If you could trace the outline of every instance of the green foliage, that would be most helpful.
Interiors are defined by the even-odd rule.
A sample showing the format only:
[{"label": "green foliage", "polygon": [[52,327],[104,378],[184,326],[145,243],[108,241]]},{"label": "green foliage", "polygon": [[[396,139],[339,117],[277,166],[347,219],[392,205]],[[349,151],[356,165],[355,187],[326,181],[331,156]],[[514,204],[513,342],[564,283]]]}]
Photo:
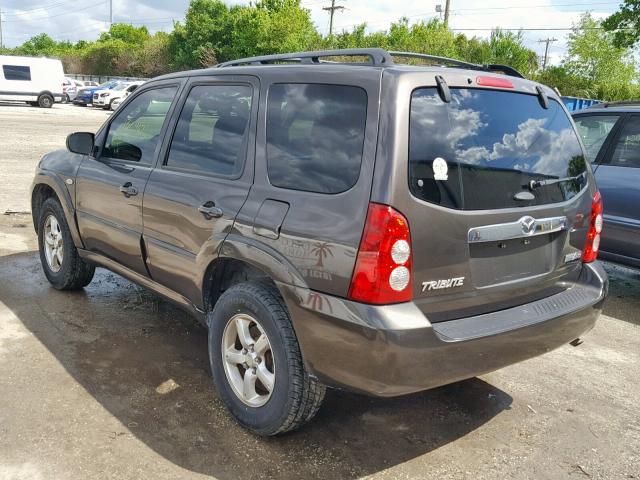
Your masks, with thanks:
[{"label": "green foliage", "polygon": [[632,47],[640,38],[640,0],[624,0],[620,6],[620,10],[609,17],[601,24],[607,30],[613,32],[614,44],[619,47]]},{"label": "green foliage", "polygon": [[[454,32],[437,19],[412,23],[405,17],[393,22],[387,31],[368,32],[366,23],[325,38],[321,36],[312,23],[309,11],[301,6],[300,0],[257,0],[248,4],[228,4],[222,0],[191,0],[184,22],[175,22],[172,33],[159,32],[151,36],[146,27],[137,27],[127,24],[115,24],[95,41],[58,42],[45,34],[37,35],[15,49],[6,49],[1,53],[59,57],[68,72],[152,77],[174,70],[198,68],[241,57],[306,50],[345,48],[380,47],[390,50],[419,52],[458,59],[479,64],[503,64],[513,67],[528,77],[557,88],[565,95],[605,99],[626,99],[640,96],[636,65],[628,47],[640,37],[640,0],[625,0],[620,10],[601,24],[589,14],[584,14],[569,36],[568,52],[561,65],[540,71],[535,52],[525,46],[522,32],[513,32],[495,29],[487,40]],[[409,63],[421,63],[418,59]]]},{"label": "green foliage", "polygon": [[148,30],[145,26],[137,27],[127,24],[113,24],[108,32],[105,32],[100,35],[98,42],[107,42],[111,40],[119,40],[130,45],[143,45],[150,37]]},{"label": "green foliage", "polygon": [[628,48],[616,46],[615,37],[613,33],[601,29],[601,24],[587,12],[581,18],[570,34],[568,44],[568,52],[560,67],[551,68],[539,75],[538,80],[553,86],[558,87],[563,94],[567,95],[608,100],[617,100],[637,97],[640,92],[640,88],[637,83],[639,78],[635,62]]}]

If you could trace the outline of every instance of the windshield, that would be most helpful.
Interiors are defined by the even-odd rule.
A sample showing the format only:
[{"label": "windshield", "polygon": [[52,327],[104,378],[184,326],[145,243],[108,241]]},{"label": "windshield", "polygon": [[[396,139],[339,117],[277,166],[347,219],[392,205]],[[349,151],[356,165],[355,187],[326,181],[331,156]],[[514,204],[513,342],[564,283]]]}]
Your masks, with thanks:
[{"label": "windshield", "polygon": [[129,88],[129,84],[120,84],[116,86],[112,89],[118,91],[126,89],[128,86]]},{"label": "windshield", "polygon": [[528,190],[531,180],[548,180],[578,176],[586,172],[586,165],[580,143],[568,117],[556,101],[549,98],[549,109],[542,108],[537,96],[503,91],[475,89],[451,89],[452,99],[450,103],[443,102],[434,87],[414,90],[411,103],[409,173],[410,191],[418,198],[450,208],[470,210],[506,208],[554,203],[570,199],[577,194],[586,183],[584,177],[545,185],[534,190],[535,200],[523,202],[513,198],[517,193]]}]

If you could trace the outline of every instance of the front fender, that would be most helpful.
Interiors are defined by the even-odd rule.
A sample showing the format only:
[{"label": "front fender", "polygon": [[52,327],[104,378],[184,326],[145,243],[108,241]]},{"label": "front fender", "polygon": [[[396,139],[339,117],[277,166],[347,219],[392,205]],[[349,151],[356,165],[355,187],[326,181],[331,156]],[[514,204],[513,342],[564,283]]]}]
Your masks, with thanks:
[{"label": "front fender", "polygon": [[43,157],[36,171],[31,190],[31,204],[34,226],[37,232],[39,198],[36,191],[44,185],[50,188],[56,195],[63,209],[74,243],[77,248],[84,248],[77,225],[75,211],[75,178],[83,156],[71,154],[65,150],[53,152]]}]

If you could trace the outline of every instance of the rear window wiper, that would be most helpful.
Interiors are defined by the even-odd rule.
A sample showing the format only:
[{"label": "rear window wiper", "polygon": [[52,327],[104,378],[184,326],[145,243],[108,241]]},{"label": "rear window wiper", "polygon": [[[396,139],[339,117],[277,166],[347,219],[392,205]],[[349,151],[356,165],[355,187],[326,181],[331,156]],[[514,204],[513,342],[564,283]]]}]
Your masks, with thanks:
[{"label": "rear window wiper", "polygon": [[531,180],[528,185],[530,190],[533,190],[541,187],[555,184],[559,183],[563,183],[572,181],[576,181],[585,177],[586,171],[576,176],[545,180]]}]

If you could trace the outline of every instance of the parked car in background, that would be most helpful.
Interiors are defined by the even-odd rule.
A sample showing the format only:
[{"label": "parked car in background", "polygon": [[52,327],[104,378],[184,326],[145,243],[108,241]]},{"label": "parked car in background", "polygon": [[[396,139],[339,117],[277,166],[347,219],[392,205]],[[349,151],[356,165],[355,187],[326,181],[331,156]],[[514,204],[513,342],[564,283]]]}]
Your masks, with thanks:
[{"label": "parked car in background", "polygon": [[63,103],[67,103],[72,101],[76,98],[79,88],[85,87],[81,83],[69,77],[65,77],[63,84],[63,100],[62,98]]},{"label": "parked car in background", "polygon": [[[59,290],[81,289],[91,282],[96,265],[104,266],[176,302],[207,326],[210,366],[219,397],[243,426],[261,435],[276,435],[298,427],[315,416],[328,386],[384,397],[408,394],[480,375],[579,341],[595,325],[607,291],[607,275],[596,260],[602,222],[600,197],[574,125],[553,89],[528,80],[507,66],[483,66],[419,54],[393,54],[377,48],[276,55],[238,60],[210,68],[163,75],[138,88],[96,133],[78,132],[67,137],[67,150],[51,152],[40,161],[32,187],[32,210],[44,275]],[[411,66],[401,62],[408,57],[437,62],[437,66]],[[334,61],[354,57],[352,64]]]},{"label": "parked car in background", "polygon": [[77,95],[73,102],[74,104],[86,106],[93,103],[93,95],[95,91],[100,90],[107,90],[113,88],[123,82],[112,80],[114,81],[109,81],[97,86],[88,87],[84,87],[79,90]]},{"label": "parked car in background", "polygon": [[114,101],[122,99],[133,92],[141,85],[146,82],[142,81],[136,81],[134,82],[128,82],[119,84],[111,89],[97,90],[93,94],[92,106],[96,107],[102,107],[100,108],[115,110],[116,106],[112,106]]},{"label": "parked car in background", "polygon": [[34,106],[49,108],[56,102],[63,101],[63,85],[65,81],[62,64],[60,60],[41,57],[8,56],[0,55],[0,100],[7,101],[22,101]]},{"label": "parked car in background", "polygon": [[603,199],[605,226],[600,249],[603,259],[633,267],[640,268],[640,102],[615,102],[599,104],[573,114],[578,131],[586,147],[587,155],[593,166],[597,183]]}]

